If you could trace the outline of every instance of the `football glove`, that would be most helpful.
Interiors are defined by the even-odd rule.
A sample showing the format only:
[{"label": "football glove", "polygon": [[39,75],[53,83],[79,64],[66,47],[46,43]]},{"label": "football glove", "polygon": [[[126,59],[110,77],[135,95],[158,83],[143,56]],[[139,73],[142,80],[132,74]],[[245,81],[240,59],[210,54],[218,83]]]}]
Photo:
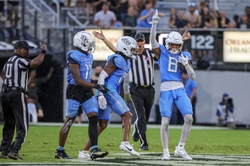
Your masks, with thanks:
[{"label": "football glove", "polygon": [[185,66],[188,64],[188,57],[182,54],[181,54],[177,60],[178,62]]},{"label": "football glove", "polygon": [[103,109],[107,109],[106,108],[107,103],[105,98],[103,95],[104,94],[100,94],[98,97],[98,102],[100,109],[105,110]]},{"label": "football glove", "polygon": [[94,88],[105,94],[106,93],[110,90],[105,86],[100,84],[96,84],[95,83]]},{"label": "football glove", "polygon": [[157,24],[159,22],[160,18],[158,15],[158,10],[156,8],[156,11],[152,18],[152,24]]}]

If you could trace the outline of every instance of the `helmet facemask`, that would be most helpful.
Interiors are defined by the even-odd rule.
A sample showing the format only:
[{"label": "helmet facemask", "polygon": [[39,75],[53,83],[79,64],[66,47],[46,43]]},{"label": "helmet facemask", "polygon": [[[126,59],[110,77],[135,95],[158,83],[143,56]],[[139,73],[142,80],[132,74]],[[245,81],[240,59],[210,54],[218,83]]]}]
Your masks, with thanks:
[{"label": "helmet facemask", "polygon": [[93,42],[88,43],[88,51],[86,52],[90,53],[94,53],[96,48],[95,41],[91,41]]},{"label": "helmet facemask", "polygon": [[136,59],[138,54],[137,51],[136,46],[135,48],[131,48],[131,57],[132,59]]},{"label": "helmet facemask", "polygon": [[168,49],[171,54],[179,54],[177,53],[181,52],[181,47],[183,46],[179,45],[177,47],[179,48],[173,48],[172,45],[177,45],[172,43],[171,43],[167,44],[169,45],[169,49]]}]

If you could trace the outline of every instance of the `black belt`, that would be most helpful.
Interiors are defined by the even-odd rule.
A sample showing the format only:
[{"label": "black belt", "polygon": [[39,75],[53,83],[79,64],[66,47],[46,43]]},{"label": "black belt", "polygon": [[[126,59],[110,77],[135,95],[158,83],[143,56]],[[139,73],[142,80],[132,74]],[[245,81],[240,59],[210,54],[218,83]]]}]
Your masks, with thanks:
[{"label": "black belt", "polygon": [[19,87],[7,87],[3,89],[3,92],[16,91],[20,91],[24,93],[25,93],[25,90]]},{"label": "black belt", "polygon": [[128,84],[132,87],[138,87],[146,89],[153,88],[153,85],[138,85],[134,83],[130,83]]}]

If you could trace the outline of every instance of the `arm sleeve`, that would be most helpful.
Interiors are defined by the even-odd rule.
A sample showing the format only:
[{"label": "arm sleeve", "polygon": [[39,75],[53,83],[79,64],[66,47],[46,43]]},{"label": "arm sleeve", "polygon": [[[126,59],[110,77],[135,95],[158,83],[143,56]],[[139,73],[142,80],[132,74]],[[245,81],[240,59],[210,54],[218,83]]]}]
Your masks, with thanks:
[{"label": "arm sleeve", "polygon": [[189,62],[188,65],[185,66],[185,68],[189,77],[193,80],[196,78],[196,75],[194,70],[191,66],[192,62],[192,58],[190,53],[188,52],[183,52],[181,53],[188,57]]},{"label": "arm sleeve", "polygon": [[[108,75],[105,70],[102,70],[102,71],[99,76],[98,79],[98,84],[103,85],[104,85],[105,80],[108,76]],[[100,93],[101,93],[101,92],[100,91]]]},{"label": "arm sleeve", "polygon": [[158,48],[159,46],[159,45],[156,39],[156,25],[158,24],[152,24],[150,36],[150,41],[152,49]]},{"label": "arm sleeve", "polygon": [[186,66],[185,64],[185,68],[189,77],[193,80],[196,78],[196,75],[193,69],[190,65],[191,64],[187,64]]},{"label": "arm sleeve", "polygon": [[28,70],[26,69],[30,68],[30,64],[31,60],[29,59],[25,59],[23,58],[19,60],[19,66],[21,69]]}]

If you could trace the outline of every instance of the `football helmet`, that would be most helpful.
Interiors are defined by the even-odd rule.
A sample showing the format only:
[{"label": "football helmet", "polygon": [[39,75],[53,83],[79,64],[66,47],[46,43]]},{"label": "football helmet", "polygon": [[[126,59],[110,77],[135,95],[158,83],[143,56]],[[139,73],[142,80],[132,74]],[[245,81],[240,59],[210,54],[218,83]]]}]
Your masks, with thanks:
[{"label": "football helmet", "polygon": [[90,53],[94,53],[96,47],[95,45],[95,41],[92,35],[88,32],[84,31],[81,31],[77,33],[74,36],[73,41],[73,45],[78,48],[82,50],[83,51]]},{"label": "football helmet", "polygon": [[136,49],[137,47],[137,43],[135,39],[129,36],[125,36],[118,39],[116,48],[117,50],[118,51],[122,53],[126,56],[133,59],[136,59],[136,55],[137,53]]},{"label": "football helmet", "polygon": [[[171,31],[173,32],[170,32],[167,36],[165,40],[166,45],[164,46],[171,52],[169,53],[176,54],[177,54],[181,52],[183,44],[183,40],[181,35],[179,35],[181,34],[175,31]],[[177,48],[173,48],[169,45],[171,44],[175,44],[179,45],[179,48],[175,49]]]}]

